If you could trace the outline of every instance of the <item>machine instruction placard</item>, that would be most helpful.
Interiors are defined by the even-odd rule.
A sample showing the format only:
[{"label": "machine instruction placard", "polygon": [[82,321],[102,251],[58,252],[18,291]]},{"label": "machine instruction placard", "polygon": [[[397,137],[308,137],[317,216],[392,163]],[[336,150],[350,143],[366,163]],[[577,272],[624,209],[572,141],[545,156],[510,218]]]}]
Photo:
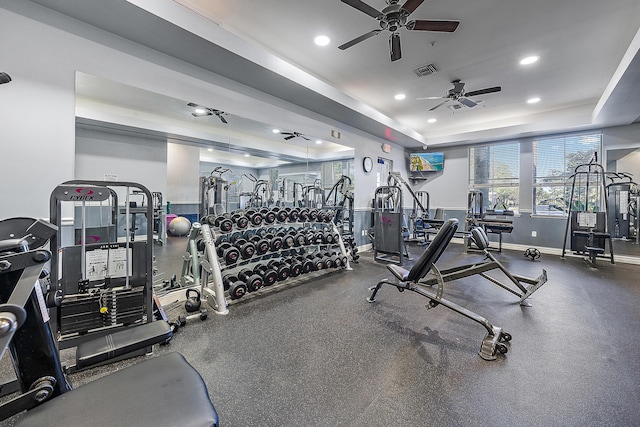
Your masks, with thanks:
[{"label": "machine instruction placard", "polygon": [[118,247],[118,248],[97,249],[86,252],[85,276],[88,281],[96,281],[103,280],[108,277],[113,278],[123,278],[127,276],[127,272],[131,276],[132,268],[132,257],[131,248]]}]

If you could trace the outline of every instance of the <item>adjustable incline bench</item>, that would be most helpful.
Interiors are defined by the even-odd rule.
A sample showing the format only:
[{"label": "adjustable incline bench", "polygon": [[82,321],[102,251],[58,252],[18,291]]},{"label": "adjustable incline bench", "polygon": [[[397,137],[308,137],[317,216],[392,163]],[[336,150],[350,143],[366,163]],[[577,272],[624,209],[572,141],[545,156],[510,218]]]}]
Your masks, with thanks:
[{"label": "adjustable incline bench", "polygon": [[[497,352],[504,354],[508,352],[507,342],[511,340],[511,335],[500,328],[491,324],[487,319],[442,297],[443,291],[444,277],[435,264],[447,247],[458,228],[458,220],[449,218],[443,225],[438,233],[411,269],[407,270],[395,264],[387,265],[388,270],[394,275],[395,281],[384,279],[370,289],[372,293],[367,299],[370,303],[375,302],[375,296],[384,283],[394,286],[401,292],[408,290],[419,294],[429,299],[428,309],[442,305],[482,325],[488,332],[482,342],[479,354],[484,360],[495,360]],[[425,283],[438,285],[437,293],[424,288]],[[427,283],[422,281],[431,271],[436,277]]]}]

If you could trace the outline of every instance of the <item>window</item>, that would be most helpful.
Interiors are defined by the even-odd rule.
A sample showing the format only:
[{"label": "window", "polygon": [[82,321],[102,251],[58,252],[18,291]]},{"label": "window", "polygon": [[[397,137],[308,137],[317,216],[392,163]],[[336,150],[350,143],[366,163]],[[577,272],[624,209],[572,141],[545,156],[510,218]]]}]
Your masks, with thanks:
[{"label": "window", "polygon": [[470,147],[469,157],[470,161],[469,182],[470,189],[482,192],[484,209],[491,208],[502,209],[506,208],[517,211],[519,203],[520,146],[518,142],[491,145]]},{"label": "window", "polygon": [[571,190],[571,177],[577,165],[589,163],[595,152],[601,153],[602,133],[597,133],[561,136],[534,140],[533,147],[534,164],[533,189],[533,198],[534,214],[538,215],[559,216],[566,216],[568,209],[568,201]]}]

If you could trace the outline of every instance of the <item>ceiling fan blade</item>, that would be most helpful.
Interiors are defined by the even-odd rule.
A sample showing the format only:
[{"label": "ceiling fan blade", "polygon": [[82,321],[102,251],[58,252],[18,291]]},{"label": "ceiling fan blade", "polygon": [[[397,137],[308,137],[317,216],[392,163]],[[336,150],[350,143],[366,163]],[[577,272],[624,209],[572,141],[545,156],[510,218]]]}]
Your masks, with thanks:
[{"label": "ceiling fan blade", "polygon": [[284,140],[288,140],[292,139],[296,137],[295,135],[290,135],[286,137],[285,136]]},{"label": "ceiling fan blade", "polygon": [[438,108],[448,102],[449,102],[449,99],[446,100],[439,104],[435,106],[428,110],[431,111],[432,111]]},{"label": "ceiling fan blade", "polygon": [[309,141],[311,140],[303,135],[301,135],[299,136],[305,140]]},{"label": "ceiling fan blade", "polygon": [[379,29],[375,29],[352,40],[342,45],[338,46],[339,49],[344,50],[350,47],[367,39],[376,35],[383,30]]},{"label": "ceiling fan blade", "polygon": [[448,32],[453,32],[456,30],[460,23],[459,21],[432,20],[431,20],[417,20],[408,22],[406,25],[407,30],[420,31],[425,31]]},{"label": "ceiling fan blade", "polygon": [[220,119],[222,123],[227,124],[228,124],[228,122],[224,117],[222,114],[218,114],[218,116]]},{"label": "ceiling fan blade", "polygon": [[359,0],[340,0],[344,3],[347,4],[360,11],[376,19],[382,16],[382,12],[379,11],[365,3]]},{"label": "ceiling fan blade", "polygon": [[390,53],[391,60],[392,62],[401,59],[402,55],[401,50],[400,36],[396,33],[393,33],[389,39]]},{"label": "ceiling fan blade", "polygon": [[204,117],[212,115],[213,114],[209,111],[204,112],[206,113],[201,113],[201,114],[193,112],[191,114],[192,116],[197,117]]},{"label": "ceiling fan blade", "polygon": [[462,97],[460,97],[457,101],[464,105],[471,108],[476,106],[477,104],[477,103],[466,98]]},{"label": "ceiling fan blade", "polygon": [[447,99],[447,97],[441,97],[433,96],[431,97],[421,97],[416,99],[419,100],[428,100],[443,99]]},{"label": "ceiling fan blade", "polygon": [[408,0],[403,4],[402,9],[406,10],[409,14],[410,14],[421,5],[424,1],[425,0]]},{"label": "ceiling fan blade", "polygon": [[199,107],[199,105],[191,102],[190,101],[187,105],[190,107],[196,108],[194,107]]},{"label": "ceiling fan blade", "polygon": [[465,96],[473,96],[498,92],[501,91],[501,86],[497,86],[495,87],[494,87],[478,90],[465,93]]}]

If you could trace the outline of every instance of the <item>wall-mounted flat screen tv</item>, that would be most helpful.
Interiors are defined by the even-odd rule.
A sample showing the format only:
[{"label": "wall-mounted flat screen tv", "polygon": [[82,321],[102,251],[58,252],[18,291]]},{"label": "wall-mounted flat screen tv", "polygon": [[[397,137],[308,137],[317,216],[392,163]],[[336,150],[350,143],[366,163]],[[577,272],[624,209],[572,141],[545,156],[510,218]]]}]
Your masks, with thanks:
[{"label": "wall-mounted flat screen tv", "polygon": [[410,154],[410,175],[419,175],[423,172],[435,172],[443,170],[444,160],[444,154],[440,152],[433,153],[414,153]]}]

